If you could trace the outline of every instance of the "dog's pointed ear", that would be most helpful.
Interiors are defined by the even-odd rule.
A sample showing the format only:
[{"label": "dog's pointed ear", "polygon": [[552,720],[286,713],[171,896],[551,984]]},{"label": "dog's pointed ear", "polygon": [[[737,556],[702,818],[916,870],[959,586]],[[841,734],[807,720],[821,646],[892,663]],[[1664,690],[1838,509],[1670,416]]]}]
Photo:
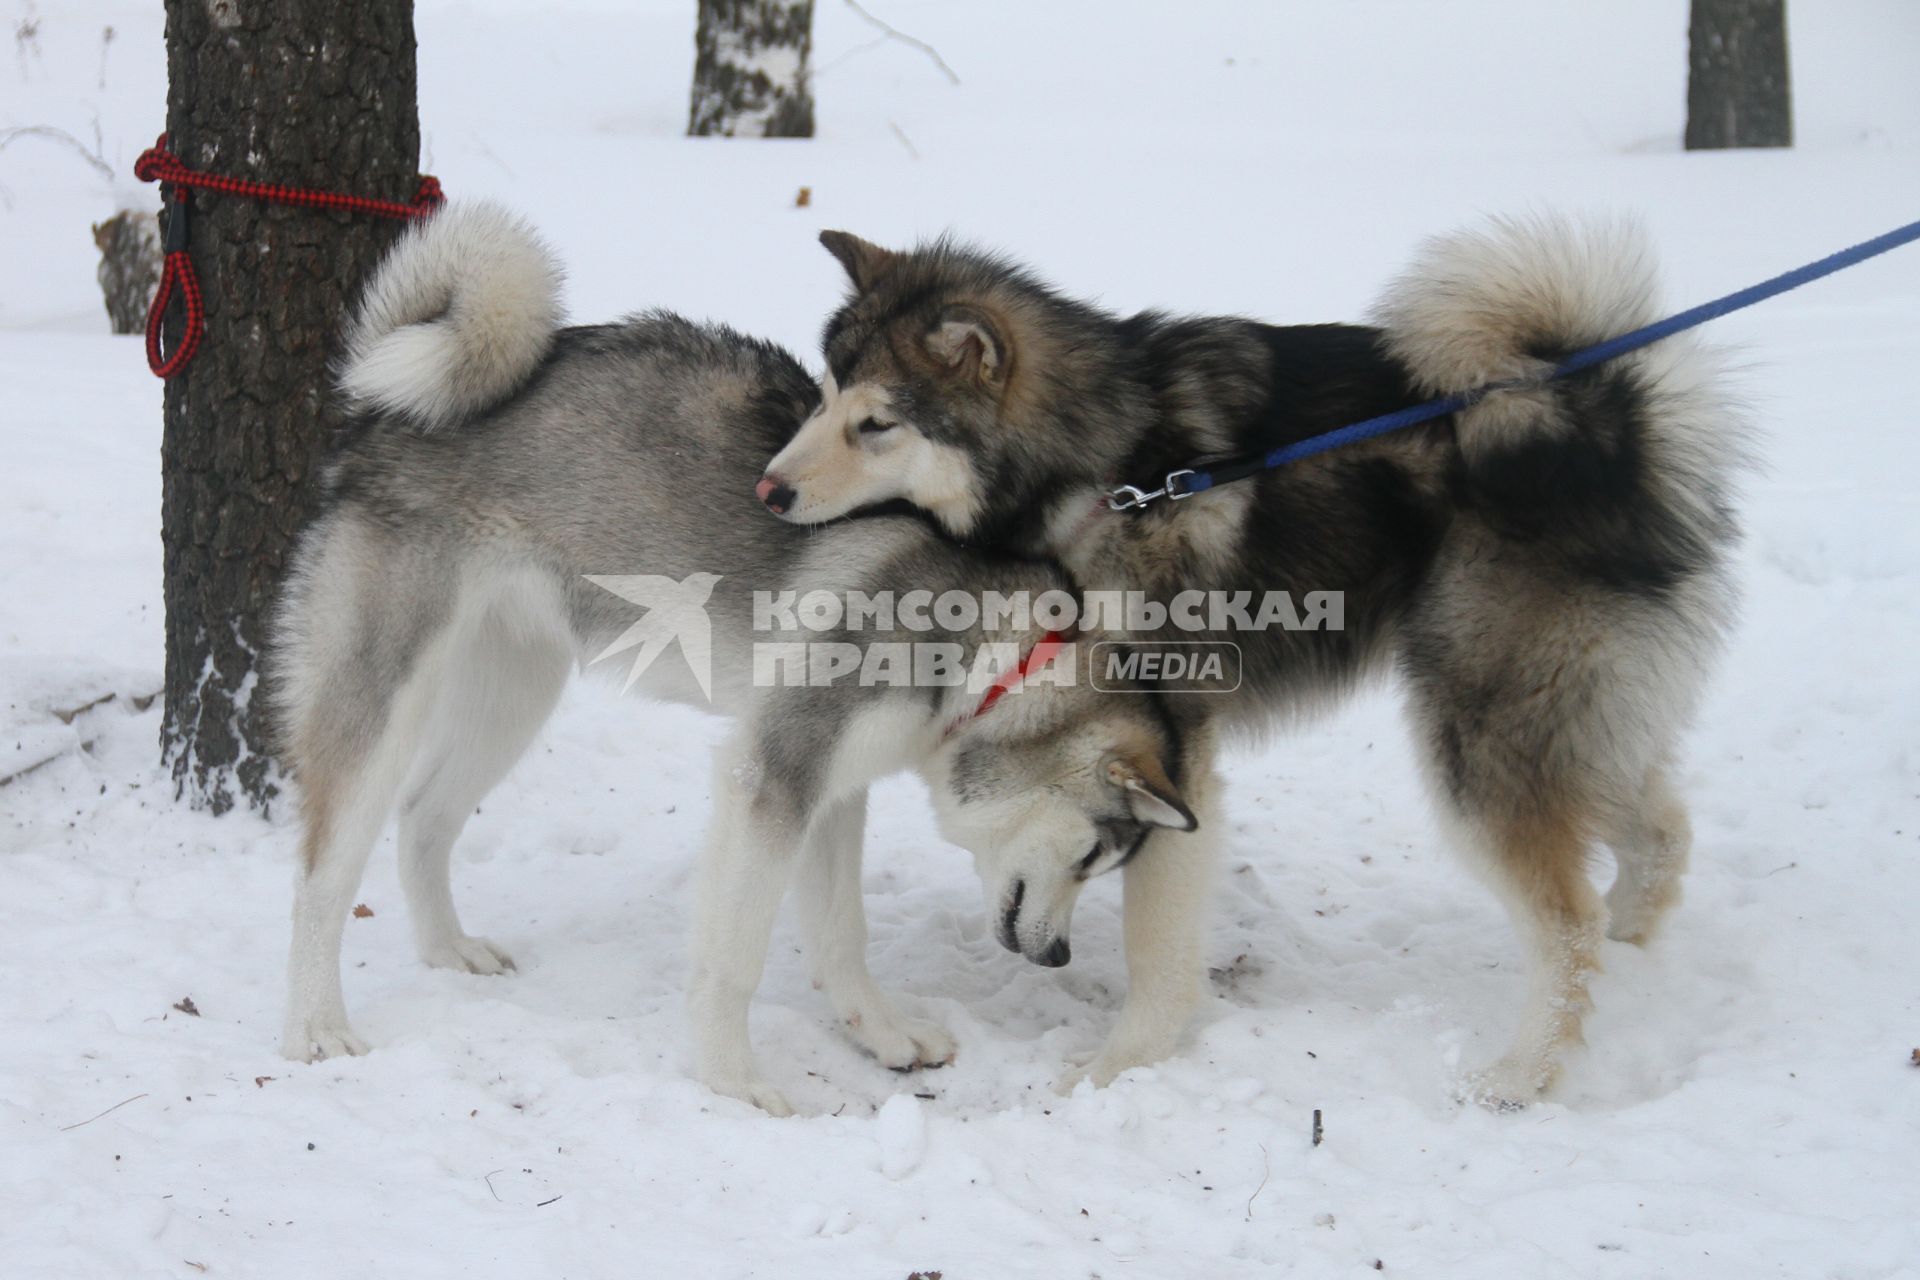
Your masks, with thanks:
[{"label": "dog's pointed ear", "polygon": [[866,291],[892,263],[895,257],[894,253],[848,232],[835,230],[824,230],[819,235],[820,242],[843,266],[856,290]]},{"label": "dog's pointed ear", "polygon": [[1134,752],[1117,753],[1105,762],[1107,781],[1123,791],[1134,817],[1140,822],[1190,832],[1198,828],[1198,820],[1168,778],[1161,762],[1153,755]]},{"label": "dog's pointed ear", "polygon": [[1010,354],[1002,330],[981,310],[966,305],[947,308],[925,339],[926,348],[936,361],[956,375],[992,387],[1005,384]]}]

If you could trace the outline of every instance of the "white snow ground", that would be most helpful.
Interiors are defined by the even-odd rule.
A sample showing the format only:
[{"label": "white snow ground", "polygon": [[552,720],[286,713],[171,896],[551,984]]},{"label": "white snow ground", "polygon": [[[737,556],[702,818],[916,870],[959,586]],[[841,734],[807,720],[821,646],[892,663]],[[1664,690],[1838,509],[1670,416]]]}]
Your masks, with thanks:
[{"label": "white snow ground", "polygon": [[[106,337],[85,225],[144,193],[123,175],[162,124],[164,65],[154,5],[8,0],[16,56],[0,70],[0,121],[99,132],[117,183],[37,137],[1,151],[0,762],[67,750],[0,792],[0,1264],[6,1277],[355,1275],[905,1277],[1334,1275],[1870,1278],[1920,1275],[1920,1021],[1913,926],[1920,906],[1920,670],[1911,651],[1920,587],[1920,451],[1908,389],[1920,330],[1920,248],[1717,324],[1746,354],[1770,470],[1750,486],[1746,620],[1694,738],[1686,777],[1698,834],[1687,903],[1648,952],[1609,944],[1588,1041],[1550,1101],[1515,1116],[1455,1106],[1451,1073],[1493,1055],[1516,1011],[1518,954],[1498,906],[1439,847],[1417,791],[1390,690],[1232,765],[1231,832],[1214,915],[1215,994],[1179,1056],[1103,1091],[1055,1097],[1060,1062],[1097,1045],[1122,992],[1114,882],[1088,893],[1066,971],[1031,969],[990,940],[967,859],[935,838],[915,784],[883,787],[869,838],[874,971],[961,1039],[950,1070],[894,1077],[837,1036],[784,929],[753,1022],[764,1061],[808,1117],[776,1122],[690,1082],[681,1014],[688,875],[705,818],[709,720],[576,688],[538,747],[470,825],[456,868],[468,922],[514,949],[521,972],[496,980],[425,970],[412,957],[391,860],[377,855],[347,942],[349,999],[371,1056],[299,1067],[276,1057],[292,829],[285,822],[184,811],[154,763],[158,712],[128,706],[159,683],[158,390],[133,338]],[[1793,5],[1800,146],[1792,152],[1682,156],[1684,0],[1619,3],[955,3],[869,0],[869,7],[941,49],[961,85],[833,0],[819,3],[820,140],[770,144],[682,141],[692,0],[590,6],[422,0],[418,22],[427,162],[456,196],[496,195],[529,211],[571,263],[579,318],[662,303],[811,347],[840,283],[814,233],[841,225],[887,243],[952,227],[1004,247],[1110,305],[1246,311],[1286,322],[1355,317],[1419,236],[1486,212],[1548,206],[1639,211],[1664,250],[1674,302],[1702,299],[1920,215],[1920,10],[1908,0]],[[113,690],[123,697],[61,726],[46,706]]]}]

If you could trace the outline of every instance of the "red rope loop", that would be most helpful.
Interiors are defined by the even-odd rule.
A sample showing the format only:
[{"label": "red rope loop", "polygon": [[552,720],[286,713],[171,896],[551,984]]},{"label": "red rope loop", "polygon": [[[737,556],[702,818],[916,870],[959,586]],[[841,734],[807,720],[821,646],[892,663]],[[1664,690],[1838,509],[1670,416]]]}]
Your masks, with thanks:
[{"label": "red rope loop", "polygon": [[[167,135],[162,133],[155,146],[142,153],[133,167],[139,181],[163,183],[163,197],[171,203],[163,274],[147,320],[146,343],[149,366],[157,376],[169,380],[191,361],[204,339],[205,301],[188,250],[189,190],[194,189],[298,207],[337,210],[408,221],[427,218],[446,201],[437,178],[422,174],[414,200],[405,203],[355,195],[242,179],[190,169],[167,146]],[[163,354],[161,336],[165,315],[177,290],[183,303],[186,327],[173,353]]]},{"label": "red rope loop", "polygon": [[[161,279],[147,318],[145,338],[147,358],[151,371],[164,380],[174,377],[196,354],[204,335],[204,301],[190,256],[184,249],[166,253]],[[185,330],[171,355],[163,355],[162,334],[165,315],[176,287],[180,290],[185,316]],[[173,217],[184,219],[186,206],[183,200],[177,207]]]}]

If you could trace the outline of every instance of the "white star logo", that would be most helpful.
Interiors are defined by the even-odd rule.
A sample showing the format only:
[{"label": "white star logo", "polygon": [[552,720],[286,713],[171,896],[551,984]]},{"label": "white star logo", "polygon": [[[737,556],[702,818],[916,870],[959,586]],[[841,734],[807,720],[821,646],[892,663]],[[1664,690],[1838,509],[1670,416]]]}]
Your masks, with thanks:
[{"label": "white star logo", "polygon": [[704,605],[721,576],[697,571],[681,582],[661,575],[584,575],[589,582],[648,610],[590,662],[589,666],[638,645],[639,649],[621,692],[627,692],[660,654],[678,639],[683,655],[704,696],[711,702],[711,627]]}]

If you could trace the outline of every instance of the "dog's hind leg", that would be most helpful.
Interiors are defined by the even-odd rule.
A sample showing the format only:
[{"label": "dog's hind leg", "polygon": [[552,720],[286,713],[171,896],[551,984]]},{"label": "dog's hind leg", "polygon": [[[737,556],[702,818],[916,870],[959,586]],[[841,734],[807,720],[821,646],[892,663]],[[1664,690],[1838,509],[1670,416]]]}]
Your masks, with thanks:
[{"label": "dog's hind leg", "polygon": [[437,553],[396,541],[348,507],[310,528],[285,588],[272,657],[273,690],[290,764],[299,786],[304,827],[296,882],[289,965],[289,1003],[281,1052],[298,1061],[367,1050],[347,1020],[340,976],[342,930],[365,865],[414,758],[428,714],[437,700],[456,589]]},{"label": "dog's hind leg", "polygon": [[381,831],[417,746],[439,664],[429,655],[387,696],[358,697],[373,691],[343,683],[337,701],[311,713],[299,733],[306,747],[296,750],[305,827],[295,896],[289,970],[289,1006],[281,1050],[286,1057],[307,1061],[368,1050],[348,1023],[340,977],[341,934],[368,856]]},{"label": "dog's hind leg", "polygon": [[1600,898],[1588,880],[1585,867],[1589,844],[1585,823],[1568,807],[1531,806],[1525,815],[1484,816],[1462,820],[1480,864],[1507,905],[1527,955],[1527,992],[1518,1030],[1508,1051],[1493,1065],[1468,1077],[1463,1093],[1472,1100],[1505,1110],[1534,1100],[1556,1077],[1564,1049],[1581,1042],[1581,1023],[1590,1003],[1587,987],[1589,975],[1600,968],[1598,953],[1604,917]]},{"label": "dog's hind leg", "polygon": [[463,628],[447,658],[450,679],[433,713],[417,769],[402,796],[399,824],[399,864],[418,953],[427,965],[481,974],[497,974],[515,967],[509,955],[494,943],[465,933],[452,900],[449,868],[451,849],[476,805],[514,765],[551,712],[567,679],[572,656],[568,635],[561,627],[564,603],[545,583],[527,582],[510,602],[502,599]]},{"label": "dog's hind leg", "polygon": [[829,805],[815,818],[806,837],[795,886],[800,918],[813,960],[815,978],[850,1037],[885,1066],[898,1071],[950,1063],[956,1050],[952,1038],[937,1023],[904,1017],[874,981],[866,964],[867,926],[861,891],[862,846],[866,815],[866,792],[862,791]]},{"label": "dog's hind leg", "polygon": [[716,753],[713,825],[696,874],[692,961],[688,998],[698,1078],[715,1092],[746,1101],[777,1117],[793,1114],[785,1098],[763,1080],[751,1047],[747,1021],[750,1003],[762,975],[773,926],[795,862],[794,852],[805,835],[808,816],[796,805],[772,801],[768,792],[783,789],[769,778],[749,748],[755,736],[744,727]]},{"label": "dog's hind leg", "polygon": [[1606,820],[1602,834],[1617,858],[1617,874],[1605,898],[1609,912],[1609,938],[1641,945],[1653,936],[1665,914],[1678,903],[1691,846],[1691,826],[1686,807],[1676,791],[1666,766],[1657,766],[1649,771],[1643,793]]}]

